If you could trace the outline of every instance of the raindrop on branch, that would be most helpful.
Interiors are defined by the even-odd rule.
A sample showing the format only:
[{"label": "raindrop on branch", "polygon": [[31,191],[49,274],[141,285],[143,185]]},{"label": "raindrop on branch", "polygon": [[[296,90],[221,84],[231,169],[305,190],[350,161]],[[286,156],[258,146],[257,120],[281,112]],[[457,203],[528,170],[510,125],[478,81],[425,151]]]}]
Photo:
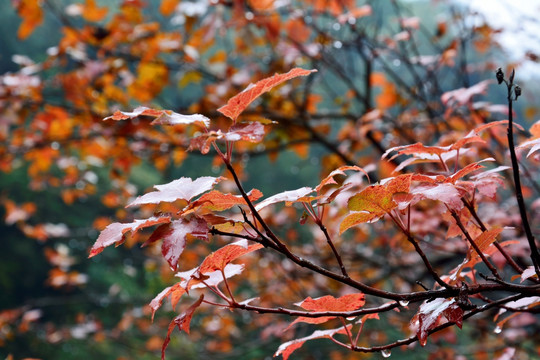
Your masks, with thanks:
[{"label": "raindrop on branch", "polygon": [[385,349],[381,351],[381,356],[382,354],[383,358],[389,358],[391,355],[391,351],[387,349]]}]

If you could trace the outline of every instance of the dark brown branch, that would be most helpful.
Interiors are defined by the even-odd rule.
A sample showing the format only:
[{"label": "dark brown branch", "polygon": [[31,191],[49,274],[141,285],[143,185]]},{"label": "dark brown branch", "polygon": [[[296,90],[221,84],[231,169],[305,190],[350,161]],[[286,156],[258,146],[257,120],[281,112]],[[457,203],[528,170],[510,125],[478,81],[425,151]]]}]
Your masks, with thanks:
[{"label": "dark brown branch", "polygon": [[[378,352],[395,348],[401,346],[410,344],[418,341],[418,336],[414,335],[406,339],[399,340],[389,344],[380,346],[369,347],[356,347],[358,346],[351,347],[351,350],[358,352],[370,353],[371,352]],[[516,294],[482,306],[472,310],[463,316],[463,320],[467,319],[479,313],[481,313],[487,310],[508,302],[517,300],[525,296],[524,295]],[[450,321],[440,325],[428,331],[428,335],[431,335],[437,332],[452,326],[456,325],[456,323]]]},{"label": "dark brown branch", "polygon": [[[540,279],[540,253],[536,244],[536,240],[531,230],[527,215],[527,212],[523,196],[519,170],[519,165],[516,154],[515,149],[513,131],[513,110],[512,108],[513,102],[519,95],[516,90],[513,80],[515,74],[514,69],[508,81],[504,79],[504,74],[499,70],[503,79],[499,83],[504,81],[507,86],[507,93],[509,121],[507,131],[508,144],[510,153],[515,187],[515,195],[518,205],[523,226],[529,245],[531,253],[531,258],[537,275]],[[496,75],[499,76],[499,71]]]}]

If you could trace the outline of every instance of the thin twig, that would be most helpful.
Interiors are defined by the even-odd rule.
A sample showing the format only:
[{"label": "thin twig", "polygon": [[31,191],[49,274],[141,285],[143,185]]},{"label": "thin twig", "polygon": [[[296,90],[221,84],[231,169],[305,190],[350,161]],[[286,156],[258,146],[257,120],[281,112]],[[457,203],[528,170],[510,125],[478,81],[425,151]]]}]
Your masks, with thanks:
[{"label": "thin twig", "polygon": [[452,217],[455,219],[456,223],[470,244],[477,253],[488,268],[491,272],[497,279],[501,279],[501,278],[496,269],[486,257],[473,239],[465,227],[455,210],[448,208]]}]

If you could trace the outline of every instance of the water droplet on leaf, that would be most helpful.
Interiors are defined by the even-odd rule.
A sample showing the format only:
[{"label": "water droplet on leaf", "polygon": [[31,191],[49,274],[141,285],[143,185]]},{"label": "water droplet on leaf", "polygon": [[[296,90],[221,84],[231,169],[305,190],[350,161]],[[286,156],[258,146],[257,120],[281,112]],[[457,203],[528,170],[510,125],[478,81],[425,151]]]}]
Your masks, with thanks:
[{"label": "water droplet on leaf", "polygon": [[496,334],[500,334],[502,332],[502,328],[499,326],[498,326],[494,329],[494,333]]},{"label": "water droplet on leaf", "polygon": [[391,355],[391,351],[387,349],[381,351],[381,355],[385,358],[389,358]]},{"label": "water droplet on leaf", "polygon": [[400,300],[402,301],[399,301],[400,306],[403,306],[404,307],[408,305],[409,303],[409,301],[404,300]]}]

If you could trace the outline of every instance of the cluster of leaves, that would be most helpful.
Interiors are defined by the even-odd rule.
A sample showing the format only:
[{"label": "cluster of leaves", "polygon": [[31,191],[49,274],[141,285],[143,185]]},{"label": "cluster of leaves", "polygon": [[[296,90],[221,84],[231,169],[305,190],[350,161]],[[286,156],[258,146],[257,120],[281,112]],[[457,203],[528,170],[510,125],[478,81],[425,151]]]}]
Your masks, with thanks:
[{"label": "cluster of leaves", "polygon": [[[262,141],[258,128],[253,122],[238,123],[239,116],[255,98],[287,79],[308,75],[311,71],[295,68],[289,72],[261,80],[229,100],[227,104],[218,110],[232,120],[230,127],[223,132],[207,132],[193,139],[213,147],[229,171],[239,195],[225,194],[214,188],[223,178],[203,177],[193,180],[185,177],[163,185],[156,185],[157,190],[136,198],[128,206],[168,203],[172,205],[180,199],[186,202],[172,214],[154,216],[129,223],[112,223],[102,232],[91,250],[91,257],[101,252],[105,246],[122,243],[126,232],[161,224],[152,233],[145,244],[162,240],[161,251],[174,272],[187,243],[195,238],[208,241],[209,234],[241,240],[225,245],[207,256],[198,267],[174,274],[182,280],[164,290],[149,304],[155,312],[169,295],[174,309],[184,294],[189,294],[196,288],[206,288],[212,298],[204,294],[171,322],[162,352],[162,359],[175,326],[189,334],[191,318],[201,304],[260,313],[274,313],[297,317],[286,329],[297,323],[322,324],[338,318],[343,326],[331,330],[317,331],[310,336],[289,341],[281,345],[275,354],[286,359],[309,339],[330,338],[337,344],[354,351],[365,352],[381,351],[388,357],[392,348],[416,342],[425,347],[429,335],[453,325],[461,328],[465,319],[495,307],[521,312],[533,311],[540,303],[538,292],[540,270],[536,259],[539,255],[534,238],[528,244],[534,266],[524,269],[512,260],[512,252],[506,248],[519,242],[497,240],[505,228],[497,225],[484,225],[476,211],[479,205],[493,200],[504,182],[500,173],[510,168],[504,165],[490,170],[480,163],[496,161],[493,157],[471,162],[471,144],[487,144],[480,134],[499,126],[513,127],[512,119],[490,122],[476,128],[447,146],[426,146],[420,143],[391,148],[383,156],[413,155],[398,165],[393,172],[400,172],[407,166],[419,163],[439,162],[442,172],[409,172],[381,180],[373,185],[343,181],[339,184],[334,177],[346,175],[345,171],[359,171],[369,177],[365,170],[356,166],[345,166],[332,171],[316,188],[306,187],[279,193],[257,202],[263,194],[256,189],[246,192],[232,164],[234,144],[238,141]],[[361,224],[374,223],[384,218],[398,228],[402,242],[408,242],[423,262],[425,269],[435,283],[431,289],[424,286],[424,291],[397,291],[373,287],[348,272],[352,264],[335,244],[344,244],[334,236]],[[253,304],[259,298],[237,299],[234,286],[229,279],[245,270],[244,265],[231,263],[237,258],[262,248],[276,252],[301,267],[361,292],[349,293],[338,298],[328,295],[314,299],[309,297],[296,304],[305,310],[289,310],[285,305],[275,308]],[[324,236],[334,255],[340,271],[316,264],[315,259],[305,260],[271,229],[262,213],[263,209],[279,203],[298,204],[306,211],[300,223],[313,222]],[[438,229],[448,228],[443,239],[459,238],[464,254],[463,261],[445,274],[434,268],[421,245],[422,240],[413,222],[423,218],[427,209],[437,212]],[[384,345],[358,346],[364,321],[394,310],[406,313],[413,303],[421,303],[410,322],[414,333],[411,337]],[[497,251],[506,259],[504,266],[512,267],[522,281],[531,281],[529,286],[504,280],[490,259]],[[326,213],[342,213],[340,206],[345,200],[349,212],[340,223]],[[490,300],[486,294],[494,291],[507,291],[513,295]],[[236,206],[241,208],[241,214],[216,215]],[[139,116],[140,110],[132,113],[117,113],[115,117],[132,118]],[[513,74],[508,84],[510,104],[513,85]],[[491,272],[490,276],[483,274],[479,263]],[[371,298],[370,307],[364,307],[367,295]],[[497,321],[498,330],[509,318]],[[333,337],[343,334],[347,340],[341,341]],[[521,146],[531,146],[535,140],[529,140]],[[375,299],[389,300],[380,306]],[[201,114],[191,117],[199,122]],[[253,263],[249,271],[257,271]],[[479,306],[477,299],[486,302]],[[163,116],[162,111],[153,116]],[[513,161],[512,168],[519,166]]]},{"label": "cluster of leaves", "polygon": [[[239,329],[265,328],[260,338],[280,337],[283,344],[276,353],[287,357],[310,339],[328,338],[349,350],[375,353],[426,339],[453,341],[454,332],[446,329],[474,315],[498,307],[497,327],[511,328],[521,336],[533,327],[537,270],[530,266],[529,249],[534,253],[533,229],[521,231],[524,203],[516,207],[507,194],[522,187],[521,199],[538,193],[533,180],[537,170],[529,170],[524,161],[536,162],[539,133],[537,124],[530,129],[531,138],[519,147],[531,148],[528,160],[520,157],[522,173],[528,177],[523,186],[510,181],[506,136],[508,108],[474,100],[488,90],[491,80],[473,83],[483,71],[495,72],[495,65],[487,61],[495,30],[485,25],[468,32],[464,16],[430,23],[409,15],[398,1],[246,1],[187,2],[164,0],[159,3],[127,0],[109,8],[89,0],[66,6],[52,0],[11,2],[22,20],[17,32],[20,39],[32,39],[51,13],[61,24],[60,38],[39,62],[18,54],[12,58],[20,69],[0,76],[0,170],[10,174],[24,167],[31,190],[37,194],[58,187],[63,203],[81,209],[83,202],[97,196],[107,209],[92,225],[102,233],[90,251],[92,257],[111,245],[145,243],[145,253],[169,285],[152,301],[146,314],[127,309],[117,329],[127,329],[137,316],[140,328],[150,329],[139,317],[151,317],[169,296],[174,307],[195,292],[192,302],[170,323],[166,346],[176,326],[196,337],[194,329],[213,333],[207,350],[226,352],[243,341]],[[291,150],[303,159],[316,160],[323,179],[283,193],[280,168],[264,168],[264,176],[275,180],[278,194],[265,197],[259,189],[243,190],[250,176],[247,158],[265,153],[274,162],[282,150]],[[2,193],[6,224],[41,242],[75,234],[57,219],[41,221],[36,202]],[[73,268],[76,261],[64,246],[54,246],[45,256],[53,268],[46,283],[63,291],[84,285],[89,277]],[[132,176],[137,165],[149,165],[166,174],[168,182],[139,197]],[[33,308],[23,307],[0,312],[1,327],[27,329],[39,318]],[[197,153],[210,155],[214,176],[175,178],[191,149],[195,168],[205,161]],[[248,324],[207,306],[281,315],[277,318],[256,316]],[[366,320],[380,317],[400,334],[373,325],[368,339],[362,331]],[[294,329],[315,325],[322,328],[310,336],[294,339]],[[193,314],[208,310],[199,327],[189,327]],[[80,322],[96,330],[100,325],[89,316]],[[146,349],[163,348],[153,335]],[[529,216],[536,216],[537,203],[531,203]],[[500,345],[501,350],[512,342],[510,335]],[[515,84],[503,78],[515,96]],[[406,340],[393,339],[412,331]],[[515,296],[503,298],[503,289]],[[120,221],[110,225],[109,215]],[[302,310],[288,308],[295,302]]]}]

